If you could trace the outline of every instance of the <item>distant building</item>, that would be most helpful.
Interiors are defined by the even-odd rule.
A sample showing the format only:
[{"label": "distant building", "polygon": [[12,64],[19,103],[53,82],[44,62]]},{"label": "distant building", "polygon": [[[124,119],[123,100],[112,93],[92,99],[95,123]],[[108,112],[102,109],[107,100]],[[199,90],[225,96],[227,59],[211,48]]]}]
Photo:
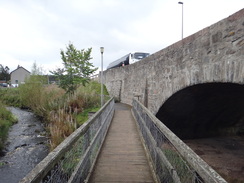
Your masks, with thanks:
[{"label": "distant building", "polygon": [[18,85],[24,83],[26,79],[28,79],[30,76],[30,72],[21,66],[18,65],[17,69],[13,70],[10,74],[11,84]]}]

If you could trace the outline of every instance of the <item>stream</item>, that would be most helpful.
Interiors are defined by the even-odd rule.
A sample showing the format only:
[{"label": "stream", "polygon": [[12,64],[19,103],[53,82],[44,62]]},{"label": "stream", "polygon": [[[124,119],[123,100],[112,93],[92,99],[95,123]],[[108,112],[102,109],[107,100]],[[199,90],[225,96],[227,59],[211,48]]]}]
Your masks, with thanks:
[{"label": "stream", "polygon": [[34,168],[40,161],[46,157],[49,151],[48,150],[47,141],[49,140],[42,134],[45,134],[45,130],[41,122],[33,113],[26,110],[19,109],[19,108],[10,107],[8,108],[18,119],[18,123],[14,124],[10,129],[3,156],[0,156],[0,183],[17,183],[28,174],[28,172]]}]

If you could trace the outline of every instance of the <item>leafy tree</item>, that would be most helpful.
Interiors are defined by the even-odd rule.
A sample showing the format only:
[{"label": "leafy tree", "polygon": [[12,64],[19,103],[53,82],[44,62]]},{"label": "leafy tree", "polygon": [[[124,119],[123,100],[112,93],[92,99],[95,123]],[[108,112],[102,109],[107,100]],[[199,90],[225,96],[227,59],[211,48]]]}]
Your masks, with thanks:
[{"label": "leafy tree", "polygon": [[90,81],[89,76],[93,74],[97,69],[98,68],[94,68],[93,64],[89,62],[92,59],[90,55],[92,50],[92,48],[88,48],[87,50],[81,49],[83,50],[77,50],[72,43],[68,43],[70,44],[66,47],[66,51],[61,50],[60,54],[62,59],[64,68],[59,68],[54,71],[49,71],[53,74],[59,78],[59,87],[63,88],[67,93],[69,93],[73,94],[80,84],[84,85]]},{"label": "leafy tree", "polygon": [[32,66],[31,73],[31,75],[44,75],[44,72],[42,67],[37,65],[36,61],[35,61]]},{"label": "leafy tree", "polygon": [[28,81],[28,83],[36,83],[47,84],[48,82],[48,76],[46,75],[44,75],[44,71],[42,67],[37,65],[37,64],[35,61],[32,66],[31,73],[31,75]]},{"label": "leafy tree", "polygon": [[8,66],[4,67],[1,63],[0,65],[0,80],[9,81],[10,79],[10,75],[9,70],[10,70]]}]

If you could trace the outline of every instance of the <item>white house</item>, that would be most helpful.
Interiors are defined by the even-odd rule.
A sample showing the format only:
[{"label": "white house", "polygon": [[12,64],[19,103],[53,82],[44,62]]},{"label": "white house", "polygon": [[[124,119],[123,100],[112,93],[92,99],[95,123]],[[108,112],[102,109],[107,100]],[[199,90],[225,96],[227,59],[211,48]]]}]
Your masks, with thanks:
[{"label": "white house", "polygon": [[24,83],[26,79],[28,79],[30,76],[30,72],[21,66],[18,65],[17,69],[13,70],[10,74],[11,84],[16,84],[18,85]]}]

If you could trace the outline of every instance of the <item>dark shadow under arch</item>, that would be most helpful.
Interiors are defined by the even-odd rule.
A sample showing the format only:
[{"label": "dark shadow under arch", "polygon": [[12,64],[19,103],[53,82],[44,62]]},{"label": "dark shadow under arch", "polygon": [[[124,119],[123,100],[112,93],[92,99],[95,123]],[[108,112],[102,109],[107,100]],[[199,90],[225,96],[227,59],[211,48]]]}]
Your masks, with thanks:
[{"label": "dark shadow under arch", "polygon": [[187,87],[177,92],[170,97],[161,107],[156,115],[156,117],[160,120],[180,138],[183,139],[187,139],[209,137],[215,136],[232,134],[243,135],[244,129],[244,85],[231,83],[207,83],[203,84],[198,84],[193,86]]}]

